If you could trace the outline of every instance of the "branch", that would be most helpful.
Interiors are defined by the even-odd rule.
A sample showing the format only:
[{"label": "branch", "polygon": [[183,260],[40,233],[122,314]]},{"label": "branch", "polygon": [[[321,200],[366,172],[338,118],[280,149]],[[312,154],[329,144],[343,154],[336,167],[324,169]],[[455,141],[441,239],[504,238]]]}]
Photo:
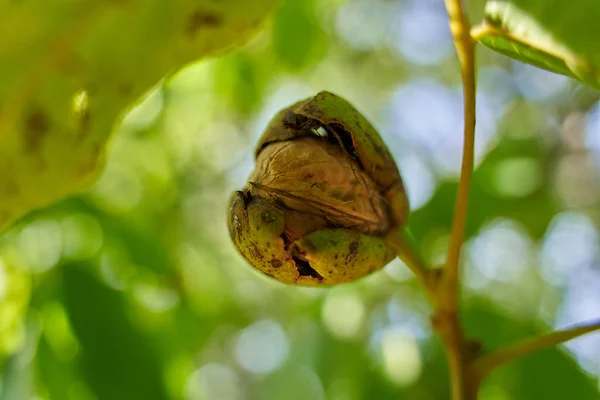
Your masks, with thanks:
[{"label": "branch", "polygon": [[458,296],[459,276],[458,269],[460,253],[463,242],[468,203],[469,188],[473,170],[474,162],[475,110],[476,95],[474,42],[470,34],[470,25],[462,7],[461,0],[444,0],[449,18],[449,24],[460,65],[463,86],[464,108],[464,139],[461,171],[447,258],[446,267],[442,273],[440,281],[436,288],[437,312],[434,318],[434,327],[439,333],[444,343],[450,368],[452,400],[470,400],[476,398],[477,385],[472,385],[469,366],[473,356],[469,351],[469,347],[465,339],[458,317]]},{"label": "branch", "polygon": [[528,339],[510,346],[490,352],[481,356],[473,362],[472,368],[478,379],[480,381],[492,371],[496,368],[517,358],[539,350],[565,342],[580,336],[600,329],[600,319],[580,324],[567,329]]},{"label": "branch", "polygon": [[458,270],[460,251],[463,243],[468,203],[468,197],[474,162],[475,119],[476,103],[476,95],[474,42],[471,37],[469,24],[464,13],[460,0],[445,0],[450,22],[450,26],[461,68],[464,100],[464,140],[462,162],[460,178],[449,245],[447,261],[443,281],[446,307],[450,310],[456,310],[457,305],[458,277]]}]

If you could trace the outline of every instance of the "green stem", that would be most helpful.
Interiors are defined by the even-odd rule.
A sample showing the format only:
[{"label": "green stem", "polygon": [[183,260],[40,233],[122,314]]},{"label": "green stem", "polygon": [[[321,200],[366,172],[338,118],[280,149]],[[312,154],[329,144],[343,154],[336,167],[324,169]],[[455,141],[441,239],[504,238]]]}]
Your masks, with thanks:
[{"label": "green stem", "polygon": [[515,359],[539,350],[565,342],[590,332],[600,330],[600,319],[590,322],[579,324],[570,328],[550,333],[545,335],[527,339],[521,342],[482,355],[473,362],[471,367],[479,382],[495,369]]},{"label": "green stem", "polygon": [[464,237],[470,184],[474,165],[475,118],[476,104],[475,55],[475,43],[470,36],[470,25],[467,19],[460,0],[444,0],[449,18],[449,23],[461,69],[464,103],[464,135],[461,171],[446,264],[437,290],[438,308],[434,326],[442,338],[444,343],[450,368],[452,400],[470,400],[476,398],[477,386],[472,384],[469,374],[471,358],[458,316],[459,260]]},{"label": "green stem", "polygon": [[426,264],[416,247],[412,238],[408,232],[404,228],[400,227],[389,234],[386,238],[388,245],[394,249],[397,255],[417,277],[423,284],[431,299],[435,302],[437,296],[436,291],[438,272],[427,268]]},{"label": "green stem", "polygon": [[470,35],[470,26],[464,14],[460,0],[445,0],[450,22],[450,26],[461,68],[464,100],[464,138],[461,171],[450,239],[446,267],[444,273],[443,284],[446,298],[445,305],[449,310],[456,310],[458,294],[458,270],[460,253],[464,238],[469,192],[474,164],[475,123],[476,105],[475,60],[475,44]]}]

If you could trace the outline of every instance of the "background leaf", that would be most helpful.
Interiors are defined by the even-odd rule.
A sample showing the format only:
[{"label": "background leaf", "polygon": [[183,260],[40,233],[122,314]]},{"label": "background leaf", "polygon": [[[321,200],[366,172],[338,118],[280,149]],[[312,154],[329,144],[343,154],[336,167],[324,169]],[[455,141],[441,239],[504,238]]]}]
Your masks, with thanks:
[{"label": "background leaf", "polygon": [[161,375],[159,359],[148,343],[146,338],[139,332],[126,313],[126,299],[116,291],[99,282],[87,270],[90,265],[65,265],[63,277],[65,304],[68,316],[78,341],[82,347],[80,363],[90,385],[99,399],[129,399],[140,397],[147,399],[166,399],[167,395]]}]

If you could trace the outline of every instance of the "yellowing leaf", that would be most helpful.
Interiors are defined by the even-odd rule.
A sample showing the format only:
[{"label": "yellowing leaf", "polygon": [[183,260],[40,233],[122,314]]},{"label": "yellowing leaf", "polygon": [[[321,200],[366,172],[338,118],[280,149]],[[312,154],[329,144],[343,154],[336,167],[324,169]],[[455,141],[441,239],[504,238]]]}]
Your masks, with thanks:
[{"label": "yellowing leaf", "polygon": [[163,78],[185,64],[204,56],[225,51],[249,37],[276,5],[277,0],[232,0],[226,1],[196,0],[124,0],[120,1],[92,0],[70,1],[25,0],[0,2],[0,232],[13,221],[32,209],[46,205],[80,189],[93,178],[101,165],[106,144],[113,126],[122,111]]}]

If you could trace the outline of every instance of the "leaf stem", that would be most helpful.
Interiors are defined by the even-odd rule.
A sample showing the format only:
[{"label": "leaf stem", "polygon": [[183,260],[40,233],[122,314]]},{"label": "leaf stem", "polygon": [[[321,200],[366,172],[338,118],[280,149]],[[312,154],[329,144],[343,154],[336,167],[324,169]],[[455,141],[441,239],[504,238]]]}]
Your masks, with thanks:
[{"label": "leaf stem", "polygon": [[491,25],[486,22],[484,22],[471,28],[470,35],[473,41],[479,41],[483,38],[487,36],[504,36],[502,37],[508,36],[507,32],[495,27]]},{"label": "leaf stem", "polygon": [[484,378],[492,371],[498,367],[511,361],[517,358],[545,348],[565,342],[590,332],[600,330],[600,319],[582,323],[563,330],[557,331],[544,335],[527,339],[523,341],[482,355],[474,361],[471,367],[479,382]]}]

